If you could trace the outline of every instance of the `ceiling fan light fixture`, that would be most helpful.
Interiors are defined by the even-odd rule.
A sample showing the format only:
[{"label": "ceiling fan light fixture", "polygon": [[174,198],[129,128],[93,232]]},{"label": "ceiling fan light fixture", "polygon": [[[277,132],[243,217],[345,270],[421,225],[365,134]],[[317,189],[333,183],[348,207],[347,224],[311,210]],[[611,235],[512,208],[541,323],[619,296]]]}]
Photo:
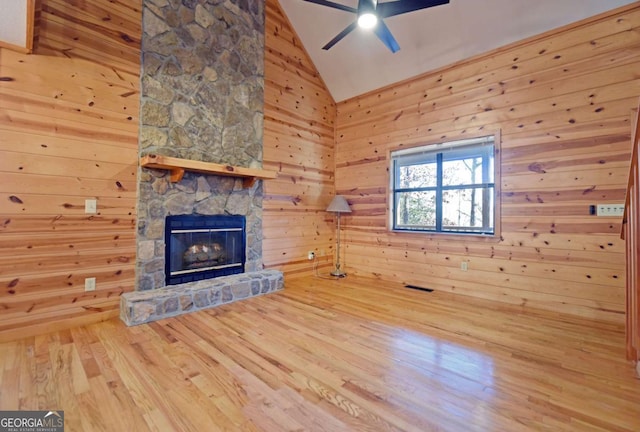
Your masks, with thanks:
[{"label": "ceiling fan light fixture", "polygon": [[357,8],[345,5],[328,0],[301,0],[308,2],[352,13],[357,15],[357,20],[353,21],[345,28],[326,44],[321,49],[328,50],[350,33],[358,27],[368,29],[372,29],[375,34],[392,53],[396,53],[401,48],[386,25],[384,19],[403,14],[449,3],[451,0],[396,0],[379,2],[378,0],[358,0]]},{"label": "ceiling fan light fixture", "polygon": [[377,22],[377,16],[372,13],[368,12],[361,14],[358,18],[358,26],[364,29],[370,29],[376,26]]}]

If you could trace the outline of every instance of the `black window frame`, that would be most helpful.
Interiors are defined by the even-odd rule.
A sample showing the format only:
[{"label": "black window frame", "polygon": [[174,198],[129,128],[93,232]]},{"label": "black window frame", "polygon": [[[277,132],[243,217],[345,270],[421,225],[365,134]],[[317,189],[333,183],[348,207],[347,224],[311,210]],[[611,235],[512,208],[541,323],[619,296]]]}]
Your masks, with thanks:
[{"label": "black window frame", "polygon": [[[389,153],[390,165],[390,189],[389,193],[390,205],[389,223],[391,231],[398,232],[491,237],[498,236],[500,231],[499,225],[500,209],[499,189],[500,179],[499,158],[500,140],[499,134],[493,134],[470,139],[454,140],[422,145],[410,148],[393,150]],[[482,217],[483,221],[481,227],[461,226],[453,227],[447,225],[443,226],[443,197],[447,191],[463,190],[461,189],[473,189],[482,191]],[[435,192],[435,226],[419,225],[404,225],[398,222],[398,198],[400,193],[410,193],[413,192]],[[480,157],[482,161],[482,178],[480,182],[451,185],[444,185],[443,164],[448,161],[465,159],[471,157]],[[417,187],[396,187],[400,177],[399,172],[400,167],[420,164],[436,164],[436,185]]]}]

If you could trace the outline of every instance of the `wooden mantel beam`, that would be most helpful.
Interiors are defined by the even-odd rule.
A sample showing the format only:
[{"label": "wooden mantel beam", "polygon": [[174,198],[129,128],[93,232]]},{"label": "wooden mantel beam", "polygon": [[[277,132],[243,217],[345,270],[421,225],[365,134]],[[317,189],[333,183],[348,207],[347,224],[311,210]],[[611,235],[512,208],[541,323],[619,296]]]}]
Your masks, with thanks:
[{"label": "wooden mantel beam", "polygon": [[261,169],[240,167],[209,162],[205,162],[153,154],[141,156],[140,165],[146,168],[165,169],[170,171],[170,178],[171,182],[177,182],[181,180],[185,171],[197,172],[207,174],[235,177],[243,178],[243,184],[245,188],[251,187],[257,179],[267,180],[277,178],[277,172]]}]

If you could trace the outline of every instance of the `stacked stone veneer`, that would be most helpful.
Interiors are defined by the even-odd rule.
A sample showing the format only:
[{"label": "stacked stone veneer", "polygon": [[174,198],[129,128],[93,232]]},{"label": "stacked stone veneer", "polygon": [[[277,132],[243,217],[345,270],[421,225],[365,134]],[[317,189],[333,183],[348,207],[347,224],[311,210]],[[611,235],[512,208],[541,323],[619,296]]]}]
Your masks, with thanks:
[{"label": "stacked stone veneer", "polygon": [[[141,154],[155,153],[188,159],[246,167],[260,167],[262,163],[262,146],[264,79],[264,2],[260,0],[143,0],[143,18],[140,131],[139,146]],[[165,260],[164,228],[166,215],[200,215],[229,214],[245,216],[247,229],[246,272],[262,270],[262,182],[258,181],[250,189],[243,189],[241,180],[221,176],[187,173],[180,182],[170,183],[167,171],[142,169],[139,175],[137,279],[136,291],[144,291],[162,289],[165,284],[164,264]]]},{"label": "stacked stone veneer", "polygon": [[283,289],[283,276],[281,272],[273,270],[263,270],[263,271],[227,276],[186,284],[174,285],[168,288],[151,291],[139,291],[126,293],[121,296],[120,318],[129,326],[140,324],[199,310],[216,306],[276,291]]}]

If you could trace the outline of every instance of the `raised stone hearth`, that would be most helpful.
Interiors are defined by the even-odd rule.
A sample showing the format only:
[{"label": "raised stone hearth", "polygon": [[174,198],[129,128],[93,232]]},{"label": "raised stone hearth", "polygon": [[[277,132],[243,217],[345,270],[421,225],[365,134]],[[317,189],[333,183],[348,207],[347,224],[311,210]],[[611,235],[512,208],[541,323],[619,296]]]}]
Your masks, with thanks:
[{"label": "raised stone hearth", "polygon": [[283,289],[284,283],[282,272],[275,270],[264,270],[235,275],[219,277],[186,284],[173,285],[160,289],[148,291],[138,291],[126,293],[121,296],[120,312],[122,321],[129,326],[141,324],[217,306]]}]

